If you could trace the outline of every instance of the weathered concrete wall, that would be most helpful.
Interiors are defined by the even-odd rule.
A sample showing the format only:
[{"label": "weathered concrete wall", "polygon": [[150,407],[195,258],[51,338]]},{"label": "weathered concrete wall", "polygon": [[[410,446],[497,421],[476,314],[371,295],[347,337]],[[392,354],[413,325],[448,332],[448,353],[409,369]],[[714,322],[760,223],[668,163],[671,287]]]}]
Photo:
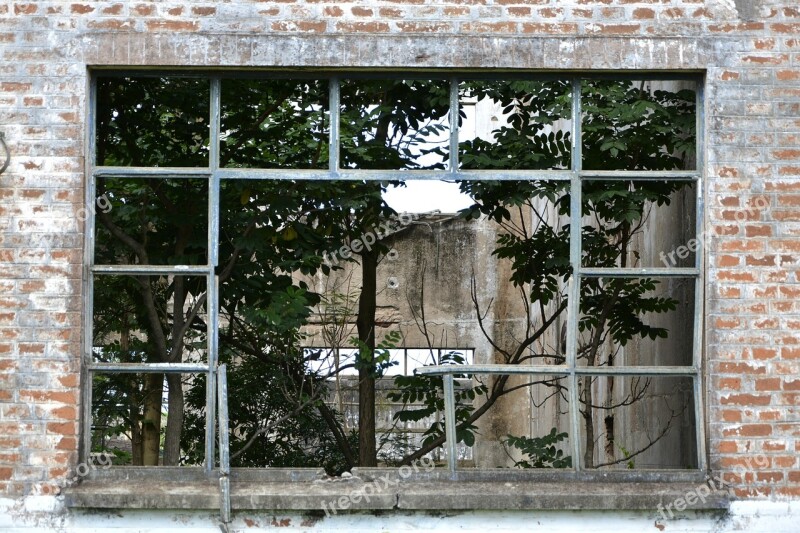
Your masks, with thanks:
[{"label": "weathered concrete wall", "polygon": [[[505,0],[421,2],[417,0],[369,1],[356,4],[316,2],[255,2],[240,0],[225,3],[122,1],[114,2],[0,1],[0,125],[12,152],[11,166],[0,176],[0,427],[0,492],[13,498],[60,486],[76,463],[82,295],[82,220],[88,68],[108,66],[158,67],[461,68],[648,70],[701,70],[706,76],[705,226],[708,247],[704,351],[707,375],[707,411],[711,468],[734,484],[739,498],[800,497],[798,406],[800,395],[800,350],[797,263],[800,228],[800,8],[795,0]],[[790,507],[775,506],[776,512],[792,517]],[[731,528],[756,530],[735,521]],[[618,519],[606,529],[621,530]]]}]

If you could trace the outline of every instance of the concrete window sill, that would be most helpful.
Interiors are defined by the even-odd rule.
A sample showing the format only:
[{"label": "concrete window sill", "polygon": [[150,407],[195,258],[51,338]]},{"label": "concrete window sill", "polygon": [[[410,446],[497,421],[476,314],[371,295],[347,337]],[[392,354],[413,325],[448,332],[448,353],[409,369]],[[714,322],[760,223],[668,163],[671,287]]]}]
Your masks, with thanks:
[{"label": "concrete window sill", "polygon": [[[488,470],[459,471],[454,481],[448,472],[439,470],[411,472],[388,468],[356,468],[351,477],[329,478],[319,469],[234,469],[231,475],[231,509],[236,510],[332,511],[409,510],[654,510],[672,505],[680,498],[686,503],[685,510],[726,510],[729,506],[728,493],[709,491],[703,475],[696,472],[593,472],[583,473],[552,471]],[[217,471],[207,477],[200,469],[176,467],[116,467],[106,470],[96,470],[79,484],[64,490],[66,505],[77,508],[180,509],[220,509],[220,495]],[[702,500],[694,497],[686,498],[690,494],[703,496]]]}]

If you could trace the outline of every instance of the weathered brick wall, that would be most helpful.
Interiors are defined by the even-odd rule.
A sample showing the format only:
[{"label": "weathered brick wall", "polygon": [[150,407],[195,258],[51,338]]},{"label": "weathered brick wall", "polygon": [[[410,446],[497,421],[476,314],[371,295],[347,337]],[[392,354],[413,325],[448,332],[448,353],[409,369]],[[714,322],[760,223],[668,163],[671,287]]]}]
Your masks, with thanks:
[{"label": "weathered brick wall", "polygon": [[707,73],[706,230],[709,245],[705,353],[707,364],[709,447],[712,468],[737,485],[737,494],[800,496],[800,311],[797,267],[800,248],[800,9],[796,0],[511,0],[322,2],[233,0],[225,3],[184,1],[178,2],[0,1],[0,127],[12,151],[12,164],[0,177],[0,492],[9,496],[57,488],[76,462],[80,365],[83,190],[88,66],[392,67],[703,70]]}]

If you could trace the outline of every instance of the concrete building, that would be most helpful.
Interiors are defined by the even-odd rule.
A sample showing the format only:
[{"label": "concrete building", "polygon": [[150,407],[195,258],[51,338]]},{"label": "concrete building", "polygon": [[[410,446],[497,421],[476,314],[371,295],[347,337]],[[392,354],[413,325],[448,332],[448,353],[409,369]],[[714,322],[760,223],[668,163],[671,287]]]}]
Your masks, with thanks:
[{"label": "concrete building", "polygon": [[[307,2],[301,1],[157,2],[120,0],[105,2],[0,2],[0,166],[0,433],[0,528],[11,531],[201,531],[270,529],[377,531],[422,529],[515,531],[537,527],[550,531],[796,531],[800,508],[800,350],[797,267],[800,250],[800,8],[795,0],[545,0]],[[696,184],[698,222],[692,246],[702,264],[684,270],[696,289],[671,288],[701,302],[693,308],[692,361],[668,362],[670,378],[688,379],[695,388],[692,416],[681,423],[696,441],[697,462],[669,472],[584,469],[577,471],[430,471],[424,463],[402,470],[354,470],[352,478],[329,480],[316,471],[235,471],[220,482],[220,472],[165,467],[116,469],[90,465],[85,433],[91,354],[87,354],[91,280],[103,270],[93,263],[91,235],[84,230],[95,219],[94,179],[128,173],[96,167],[93,155],[94,78],[103,68],[142,74],[190,72],[201,77],[280,71],[316,75],[387,72],[397,76],[425,72],[454,81],[461,74],[491,77],[550,74],[572,80],[595,76],[698,80],[700,149],[695,170],[678,173]],[[679,259],[684,236],[669,234],[639,244],[658,269],[659,242],[671,241]],[[606,179],[576,166],[566,170],[575,186],[587,178]],[[530,416],[513,417],[520,435],[532,430]],[[509,303],[497,316],[513,321],[519,310]],[[212,165],[196,179],[225,177]],[[486,339],[459,340],[479,353]],[[624,424],[613,433],[636,434],[642,427]],[[573,263],[586,278],[603,274]],[[569,379],[579,380],[579,365],[568,368]],[[489,453],[478,463],[499,466]],[[461,274],[451,285],[469,283]],[[670,328],[686,327],[680,318]],[[224,506],[229,493],[232,515]]]}]

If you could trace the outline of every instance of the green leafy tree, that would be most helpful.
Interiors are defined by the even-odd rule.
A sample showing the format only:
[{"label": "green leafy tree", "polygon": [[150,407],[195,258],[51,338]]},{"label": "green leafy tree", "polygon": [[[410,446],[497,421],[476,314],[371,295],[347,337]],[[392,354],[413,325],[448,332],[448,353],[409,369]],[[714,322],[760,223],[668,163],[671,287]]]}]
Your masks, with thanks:
[{"label": "green leafy tree", "polygon": [[[339,415],[326,402],[328,376],[311,371],[298,334],[321,297],[293,274],[330,273],[324,258],[395,214],[382,199],[382,193],[399,182],[347,182],[226,180],[221,185],[219,258],[221,360],[231,365],[230,380],[251,393],[231,407],[234,455],[241,464],[327,464],[331,470],[375,464],[375,379],[381,375],[382,361],[375,356],[376,267],[386,248],[380,244],[358,256],[363,274],[357,314],[360,393],[359,430],[355,436],[344,431]],[[503,362],[518,365],[537,357],[559,358],[564,355],[531,353],[530,348],[567,308],[563,289],[569,276],[569,192],[563,182],[536,180],[520,182],[470,181],[460,185],[475,203],[461,214],[466,218],[488,217],[502,227],[494,255],[511,263],[511,283],[524,289],[530,308],[541,307],[540,327],[529,331],[517,346],[497,350]],[[207,166],[208,153],[208,82],[189,78],[103,78],[98,86],[97,163],[127,166]],[[223,80],[221,166],[244,168],[327,168],[329,119],[326,81],[270,80]],[[371,170],[386,169],[443,168],[448,148],[430,140],[443,131],[449,100],[447,84],[421,81],[358,81],[342,84],[342,167]],[[98,215],[97,263],[204,264],[207,259],[207,183],[194,179],[103,179],[97,189],[112,200],[112,212]],[[631,82],[591,81],[584,85],[584,167],[660,170],[681,168],[692,153],[693,92],[648,91]],[[195,353],[205,338],[205,286],[187,277],[142,276],[103,284],[96,293],[95,336],[98,356],[115,361],[178,362]],[[571,118],[570,86],[559,82],[465,82],[462,97],[498,101],[508,118],[490,140],[474,139],[460,143],[463,168],[500,169],[568,169],[572,139],[558,124]],[[607,364],[617,347],[637,337],[664,337],[666,330],[648,325],[641,317],[674,309],[673,299],[649,296],[658,280],[598,279],[581,284],[580,356],[589,366]],[[582,216],[595,222],[582,225],[585,262],[596,266],[626,266],[650,205],[665,205],[682,186],[679,182],[594,181],[584,185]],[[169,374],[164,464],[178,464],[181,451],[197,460],[203,381],[184,382]],[[115,398],[100,407],[150,403],[127,418],[126,426],[141,433],[142,452],[134,452],[134,461],[154,465],[153,440],[153,411],[161,412],[162,375],[124,386],[105,386]],[[502,375],[491,383],[459,391],[458,438],[472,442],[477,421],[501,397],[515,390]],[[401,401],[423,404],[398,415],[410,419],[441,408],[441,379],[399,379]],[[403,458],[404,463],[424,455],[444,443],[443,427],[432,425],[421,448]],[[527,226],[527,213],[540,213],[543,205],[560,215],[557,224],[542,217]],[[588,429],[593,405],[590,386],[584,386],[581,398]],[[553,380],[538,383],[559,388]]]}]

